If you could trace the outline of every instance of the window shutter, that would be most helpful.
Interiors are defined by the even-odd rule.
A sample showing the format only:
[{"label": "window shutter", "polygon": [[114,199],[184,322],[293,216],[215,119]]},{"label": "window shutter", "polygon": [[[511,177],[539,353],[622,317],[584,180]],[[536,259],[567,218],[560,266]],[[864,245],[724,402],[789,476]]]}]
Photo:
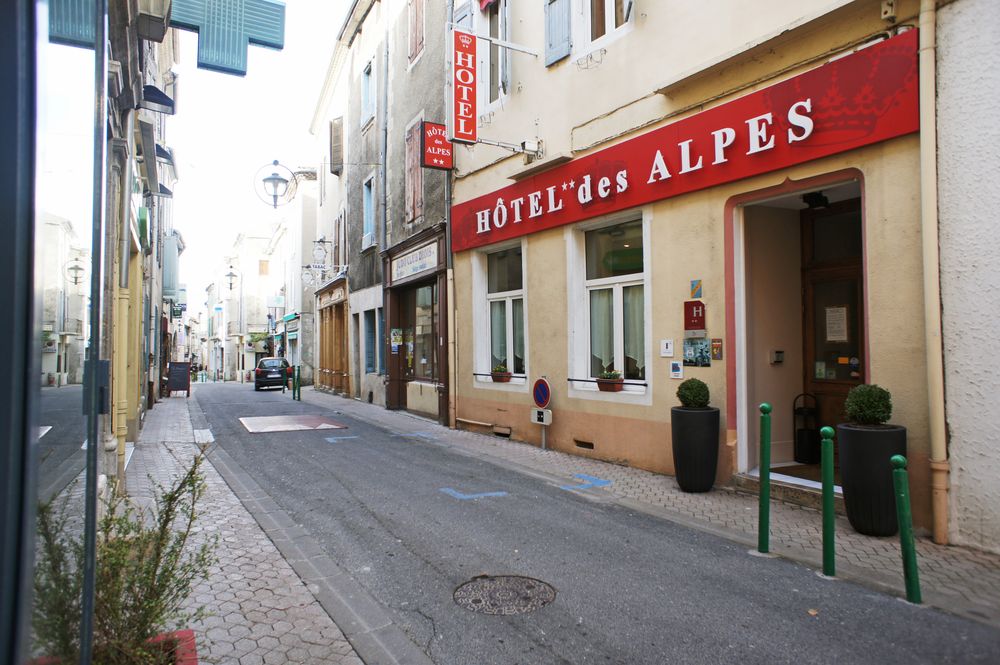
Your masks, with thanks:
[{"label": "window shutter", "polygon": [[377,311],[377,328],[378,360],[378,368],[379,374],[385,374],[385,347],[384,324],[384,310],[380,307]]},{"label": "window shutter", "polygon": [[570,0],[546,0],[545,9],[546,42],[545,55],[545,65],[548,66],[568,56],[571,49],[571,23]]},{"label": "window shutter", "polygon": [[422,123],[418,121],[411,125],[405,136],[405,161],[406,171],[405,176],[406,180],[405,187],[405,221],[410,222],[418,218],[422,213],[422,174],[420,164],[420,135]]},{"label": "window shutter", "polygon": [[343,170],[343,117],[339,117],[330,121],[330,172],[336,175],[340,175]]},{"label": "window shutter", "polygon": [[364,313],[366,344],[365,355],[366,373],[375,373],[376,334],[375,327],[375,310],[369,310]]}]

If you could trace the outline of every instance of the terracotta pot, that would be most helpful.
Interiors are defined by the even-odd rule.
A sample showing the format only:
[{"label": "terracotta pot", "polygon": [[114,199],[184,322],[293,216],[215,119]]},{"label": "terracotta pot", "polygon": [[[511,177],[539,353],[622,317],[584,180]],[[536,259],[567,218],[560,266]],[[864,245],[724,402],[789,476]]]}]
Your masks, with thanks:
[{"label": "terracotta pot", "polygon": [[[199,665],[195,635],[193,630],[187,629],[161,634],[150,639],[149,644],[159,645],[165,653],[172,654],[173,658],[170,662],[174,665]],[[61,665],[62,659],[54,657],[42,657],[29,661],[29,665]]]},{"label": "terracotta pot", "polygon": [[623,388],[623,379],[597,379],[597,384],[600,391],[607,392],[620,392]]},{"label": "terracotta pot", "polygon": [[508,372],[491,372],[492,381],[495,383],[506,383],[511,381],[512,374]]}]

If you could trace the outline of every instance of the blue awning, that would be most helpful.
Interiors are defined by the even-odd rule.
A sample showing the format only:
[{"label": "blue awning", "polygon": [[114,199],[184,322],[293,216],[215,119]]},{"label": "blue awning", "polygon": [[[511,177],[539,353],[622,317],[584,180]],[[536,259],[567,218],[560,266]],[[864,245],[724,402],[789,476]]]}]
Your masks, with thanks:
[{"label": "blue awning", "polygon": [[143,85],[142,98],[139,103],[138,107],[154,111],[173,115],[175,111],[175,105],[173,99],[171,98],[158,88],[152,85]]}]

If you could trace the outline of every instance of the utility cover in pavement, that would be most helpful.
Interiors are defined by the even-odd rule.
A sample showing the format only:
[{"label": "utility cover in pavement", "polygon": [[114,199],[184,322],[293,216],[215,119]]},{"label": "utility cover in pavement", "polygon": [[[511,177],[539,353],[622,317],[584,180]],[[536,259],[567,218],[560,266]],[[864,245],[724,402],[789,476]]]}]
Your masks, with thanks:
[{"label": "utility cover in pavement", "polygon": [[473,579],[457,588],[454,593],[454,600],[459,606],[474,612],[493,615],[515,615],[534,611],[554,601],[556,596],[556,590],[548,584],[536,579],[520,576],[484,576]]},{"label": "utility cover in pavement", "polygon": [[285,415],[281,416],[247,417],[238,418],[249,433],[265,433],[289,431],[301,431],[335,429],[342,429],[346,426],[327,417],[312,415]]}]

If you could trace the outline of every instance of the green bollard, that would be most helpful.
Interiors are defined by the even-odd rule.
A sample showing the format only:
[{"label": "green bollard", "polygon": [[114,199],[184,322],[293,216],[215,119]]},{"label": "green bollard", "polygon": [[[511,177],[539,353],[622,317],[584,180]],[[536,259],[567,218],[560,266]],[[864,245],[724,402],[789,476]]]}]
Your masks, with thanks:
[{"label": "green bollard", "polygon": [[908,485],[907,459],[901,455],[893,455],[891,459],[898,521],[907,601],[916,604],[922,604],[914,539],[912,525],[912,518]]},{"label": "green bollard", "polygon": [[769,520],[770,498],[771,420],[770,414],[773,408],[767,403],[762,403],[759,408],[761,413],[760,422],[760,439],[759,443],[760,451],[759,476],[760,483],[759,496],[758,545],[758,553],[769,553]]},{"label": "green bollard", "polygon": [[833,428],[828,426],[821,429],[822,442],[821,447],[822,498],[823,560],[823,574],[830,577],[835,577],[835,522],[834,499],[834,459],[833,438],[835,433]]}]

